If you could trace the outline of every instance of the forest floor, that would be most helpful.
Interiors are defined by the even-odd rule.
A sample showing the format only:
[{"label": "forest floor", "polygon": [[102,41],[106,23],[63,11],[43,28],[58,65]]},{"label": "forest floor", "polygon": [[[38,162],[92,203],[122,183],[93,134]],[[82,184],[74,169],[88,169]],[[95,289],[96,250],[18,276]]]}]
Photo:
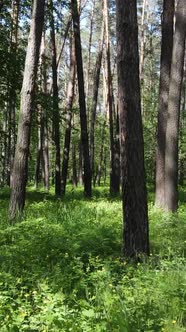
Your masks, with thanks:
[{"label": "forest floor", "polygon": [[93,190],[93,200],[84,200],[82,189],[74,190],[68,186],[65,200],[56,199],[52,191],[48,194],[29,188],[25,211],[24,220],[14,226],[8,225],[6,218],[9,198],[9,191],[5,189],[0,190],[0,331],[36,331],[108,332],[186,332],[186,205],[184,201],[185,193],[181,192],[179,213],[173,216],[167,215],[154,208],[151,196],[149,200],[149,212],[151,253],[149,259],[144,259],[141,263],[133,264],[122,259],[121,251],[122,237],[122,211],[120,198],[109,198],[108,187]]}]

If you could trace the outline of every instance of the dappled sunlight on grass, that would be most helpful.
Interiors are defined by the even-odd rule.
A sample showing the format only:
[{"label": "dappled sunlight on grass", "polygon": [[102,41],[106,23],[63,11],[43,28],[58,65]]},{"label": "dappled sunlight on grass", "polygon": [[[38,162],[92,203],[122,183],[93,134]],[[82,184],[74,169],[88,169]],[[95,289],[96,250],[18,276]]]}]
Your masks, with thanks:
[{"label": "dappled sunlight on grass", "polygon": [[104,187],[94,190],[92,200],[84,200],[82,187],[75,190],[69,185],[66,197],[62,199],[56,199],[52,189],[48,194],[39,189],[36,193],[31,186],[28,191],[24,220],[13,227],[7,225],[6,213],[8,205],[9,190],[0,192],[1,207],[0,246],[0,331],[52,331],[98,332],[102,331],[141,332],[184,332],[186,321],[186,275],[185,271],[186,229],[186,208],[181,204],[178,214],[171,216],[155,208],[150,201],[149,206],[151,256],[138,264],[133,264],[123,260],[121,255],[122,241],[122,207],[120,197],[109,197],[108,188]]}]

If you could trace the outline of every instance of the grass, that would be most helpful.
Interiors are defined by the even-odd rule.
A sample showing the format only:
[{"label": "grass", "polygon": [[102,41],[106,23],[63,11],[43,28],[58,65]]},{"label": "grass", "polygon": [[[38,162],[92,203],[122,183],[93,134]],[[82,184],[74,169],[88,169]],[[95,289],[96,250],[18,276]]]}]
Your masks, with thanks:
[{"label": "grass", "polygon": [[8,205],[9,193],[6,189],[0,191],[0,202],[1,206],[0,217],[1,222],[0,227],[0,331],[39,331],[108,332],[184,332],[186,328],[186,220],[186,207],[181,204],[177,215],[172,216],[164,214],[149,202],[149,211],[151,254],[149,260],[133,265],[121,259],[122,227],[122,217],[121,202],[119,197],[115,199],[109,197],[107,186],[93,191],[93,200],[83,200],[82,188],[75,190],[68,186],[67,195],[64,200],[55,199],[52,191],[48,194],[41,191],[35,192],[31,187],[28,192],[24,220],[13,227],[7,224],[6,213]]}]

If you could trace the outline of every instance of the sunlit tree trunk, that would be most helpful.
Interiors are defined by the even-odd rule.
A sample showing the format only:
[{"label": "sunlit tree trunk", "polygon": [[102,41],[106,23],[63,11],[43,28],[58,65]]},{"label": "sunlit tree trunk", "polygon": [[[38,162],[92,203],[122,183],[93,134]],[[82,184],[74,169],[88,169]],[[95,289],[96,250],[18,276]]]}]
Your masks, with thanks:
[{"label": "sunlit tree trunk", "polygon": [[165,142],[166,136],[167,116],[168,98],[169,92],[170,74],[172,57],[173,37],[174,13],[174,0],[164,0],[163,12],[162,27],[161,55],[160,81],[159,90],[158,120],[157,135],[156,163],[156,181],[155,202],[156,206],[164,208],[165,204]]},{"label": "sunlit tree trunk", "polygon": [[178,149],[179,127],[180,110],[181,92],[182,83],[183,75],[184,59],[185,49],[186,27],[186,11],[185,0],[178,0],[176,15],[175,31],[173,41],[173,50],[171,67],[168,106],[167,126],[166,131],[166,137],[165,160],[165,210],[168,211],[173,212],[177,211],[178,205]]},{"label": "sunlit tree trunk", "polygon": [[34,97],[35,83],[37,74],[37,70],[41,40],[43,24],[44,20],[44,10],[45,0],[35,0],[33,3],[33,7],[27,51],[25,63],[25,68],[24,72],[22,89],[21,94],[21,102],[19,119],[18,128],[18,134],[15,154],[13,171],[12,178],[12,188],[10,200],[9,213],[10,218],[15,221],[16,216],[18,216],[23,210],[25,203],[26,186],[27,180],[28,159],[30,139],[31,119],[31,115],[34,105]]}]

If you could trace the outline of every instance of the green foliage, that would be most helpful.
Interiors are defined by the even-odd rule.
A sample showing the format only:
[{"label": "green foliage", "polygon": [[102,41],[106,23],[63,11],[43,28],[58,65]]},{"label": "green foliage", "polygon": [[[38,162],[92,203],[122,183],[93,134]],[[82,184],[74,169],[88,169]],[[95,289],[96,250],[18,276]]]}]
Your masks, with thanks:
[{"label": "green foliage", "polygon": [[151,256],[138,264],[133,264],[121,259],[122,217],[120,198],[112,200],[108,197],[108,187],[94,190],[92,201],[83,200],[83,193],[81,189],[74,190],[68,186],[67,196],[63,201],[55,199],[52,193],[34,192],[30,189],[28,195],[25,219],[14,227],[7,226],[6,213],[8,202],[8,191],[2,190],[0,196],[1,212],[0,241],[0,331],[49,331],[102,332],[106,331],[115,332],[185,332],[186,318],[186,275],[185,271],[186,229],[185,223],[186,213],[184,206],[180,206],[179,213],[173,217],[164,214],[150,205],[149,212],[150,222]]}]

